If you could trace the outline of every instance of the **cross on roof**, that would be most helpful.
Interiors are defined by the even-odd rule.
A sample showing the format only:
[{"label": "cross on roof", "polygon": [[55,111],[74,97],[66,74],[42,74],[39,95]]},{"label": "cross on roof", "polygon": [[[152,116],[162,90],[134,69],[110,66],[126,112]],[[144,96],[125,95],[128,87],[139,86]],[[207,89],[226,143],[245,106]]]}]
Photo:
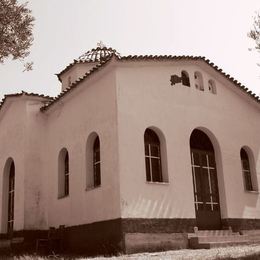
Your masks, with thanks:
[{"label": "cross on roof", "polygon": [[105,47],[106,47],[104,43],[101,41],[97,43],[97,47],[101,48],[101,49]]}]

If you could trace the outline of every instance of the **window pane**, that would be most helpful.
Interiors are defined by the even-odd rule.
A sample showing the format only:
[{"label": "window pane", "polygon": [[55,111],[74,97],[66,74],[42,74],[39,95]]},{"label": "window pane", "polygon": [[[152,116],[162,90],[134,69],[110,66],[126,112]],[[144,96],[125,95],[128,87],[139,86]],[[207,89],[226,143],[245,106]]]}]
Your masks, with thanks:
[{"label": "window pane", "polygon": [[151,146],[151,155],[157,157],[161,156],[160,155],[159,150],[159,146],[155,145],[151,145],[150,148]]},{"label": "window pane", "polygon": [[251,175],[250,172],[244,172],[245,182],[246,190],[251,191],[253,190],[252,185],[251,179]]},{"label": "window pane", "polygon": [[211,185],[212,194],[215,195],[219,194],[218,193],[218,186],[216,173],[215,169],[211,169],[210,171]]},{"label": "window pane", "polygon": [[68,173],[69,171],[69,159],[68,152],[66,152],[64,163],[65,163],[65,173]]},{"label": "window pane", "polygon": [[198,204],[198,210],[203,210],[203,204],[199,203]]},{"label": "window pane", "polygon": [[242,165],[244,170],[249,170],[249,164],[248,160],[242,160]]},{"label": "window pane", "polygon": [[65,176],[65,195],[68,195],[69,193],[69,176],[67,173]]},{"label": "window pane", "polygon": [[[200,172],[200,168],[196,167],[194,169],[194,175],[196,186],[196,190],[198,195],[201,195],[201,183]],[[201,197],[197,199],[199,200],[200,201],[201,201]]]},{"label": "window pane", "polygon": [[101,161],[100,160],[100,154],[99,150],[98,150],[94,152],[94,163]]},{"label": "window pane", "polygon": [[95,165],[94,170],[94,184],[95,188],[96,186],[100,186],[101,184],[101,180],[100,167],[100,163],[99,163]]},{"label": "window pane", "polygon": [[207,158],[206,154],[201,154],[201,164],[202,162],[201,166],[208,166],[207,159]]},{"label": "window pane", "polygon": [[149,160],[150,162],[149,158],[145,158],[146,170],[146,179],[147,181],[151,181],[150,166]]},{"label": "window pane", "polygon": [[193,152],[193,155],[194,165],[200,165],[199,154],[195,152]]},{"label": "window pane", "polygon": [[209,166],[211,167],[215,167],[215,163],[214,156],[213,154],[208,154]]},{"label": "window pane", "polygon": [[205,207],[206,211],[212,211],[212,209],[211,204],[206,203]]},{"label": "window pane", "polygon": [[161,175],[160,160],[152,158],[151,160],[152,164],[152,181],[157,182],[161,182],[162,180]]},{"label": "window pane", "polygon": [[149,145],[146,144],[145,147],[145,155],[149,155]]},{"label": "window pane", "polygon": [[213,204],[213,211],[219,211],[219,204]]},{"label": "window pane", "polygon": [[203,169],[202,167],[202,171],[203,177],[202,176],[203,182],[203,192],[202,190],[203,194],[204,200],[209,201],[210,201],[210,193],[209,178],[208,171],[207,169]]}]

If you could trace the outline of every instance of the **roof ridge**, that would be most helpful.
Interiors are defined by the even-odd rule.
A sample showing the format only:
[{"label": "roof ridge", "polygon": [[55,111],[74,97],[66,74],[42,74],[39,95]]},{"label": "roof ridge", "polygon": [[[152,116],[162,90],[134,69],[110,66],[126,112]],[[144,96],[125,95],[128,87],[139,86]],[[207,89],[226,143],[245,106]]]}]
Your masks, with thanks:
[{"label": "roof ridge", "polygon": [[0,110],[1,110],[4,104],[7,99],[8,98],[13,97],[17,97],[25,95],[28,96],[35,96],[43,98],[52,99],[54,98],[51,97],[46,95],[34,93],[30,92],[32,93],[28,93],[28,92],[22,90],[21,92],[17,93],[15,93],[5,94],[3,98],[1,99],[0,104]]},{"label": "roof ridge", "polygon": [[[54,98],[44,106],[41,109],[41,111],[47,110],[49,106],[50,106],[71,90],[71,89],[76,87],[79,83],[90,75],[91,75],[108,61],[114,56],[116,60],[121,61],[127,61],[131,60],[138,61],[145,61],[150,60],[155,61],[170,60],[200,60],[204,62],[218,72],[242,91],[258,103],[260,103],[260,97],[247,88],[241,83],[226,73],[220,68],[204,56],[184,55],[135,55],[119,56],[112,53],[106,57],[108,58],[100,62],[89,71],[84,74],[84,76],[79,79],[75,82],[68,88],[61,92],[58,96]],[[74,60],[74,63],[70,64],[66,69],[70,68],[72,66],[76,63],[80,63],[85,61]],[[96,47],[99,48],[101,47]]]}]

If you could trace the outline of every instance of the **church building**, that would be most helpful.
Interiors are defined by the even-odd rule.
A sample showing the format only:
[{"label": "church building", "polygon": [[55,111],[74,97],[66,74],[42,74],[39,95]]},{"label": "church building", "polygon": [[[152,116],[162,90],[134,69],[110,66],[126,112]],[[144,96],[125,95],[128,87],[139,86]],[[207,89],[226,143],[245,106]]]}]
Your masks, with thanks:
[{"label": "church building", "polygon": [[62,243],[67,251],[93,254],[111,252],[131,253],[141,251],[186,248],[190,247],[189,239],[198,234],[215,234],[214,230],[229,232],[241,242],[251,240],[250,234],[256,234],[260,227],[260,98],[204,57],[188,56],[122,56],[115,50],[101,44],[76,59],[57,75],[61,85],[61,91],[57,98],[24,92],[4,96],[0,109],[0,241],[19,241],[25,247],[34,247],[40,239],[47,237],[51,226],[57,230],[63,227]]}]

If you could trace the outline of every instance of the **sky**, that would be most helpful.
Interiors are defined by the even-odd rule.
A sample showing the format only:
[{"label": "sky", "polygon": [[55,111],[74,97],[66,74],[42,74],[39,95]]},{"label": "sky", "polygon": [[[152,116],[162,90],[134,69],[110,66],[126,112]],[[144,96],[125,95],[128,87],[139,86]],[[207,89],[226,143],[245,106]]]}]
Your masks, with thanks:
[{"label": "sky", "polygon": [[[254,13],[260,10],[260,0],[166,0],[52,0],[29,0],[28,6],[35,18],[34,32],[34,40],[30,55],[23,61],[14,61],[10,59],[0,66],[0,99],[5,94],[20,92],[21,90],[53,96],[59,93],[61,85],[55,74],[59,72],[80,55],[97,46],[97,42],[101,41],[108,47],[114,48],[122,55],[136,54],[192,55],[205,56],[226,72],[260,96],[260,67],[256,65],[260,62],[260,54],[255,51],[248,51],[254,46],[254,42],[246,36],[252,26]],[[24,72],[23,63],[34,61],[32,71]],[[20,4],[26,1],[19,0]]]}]

